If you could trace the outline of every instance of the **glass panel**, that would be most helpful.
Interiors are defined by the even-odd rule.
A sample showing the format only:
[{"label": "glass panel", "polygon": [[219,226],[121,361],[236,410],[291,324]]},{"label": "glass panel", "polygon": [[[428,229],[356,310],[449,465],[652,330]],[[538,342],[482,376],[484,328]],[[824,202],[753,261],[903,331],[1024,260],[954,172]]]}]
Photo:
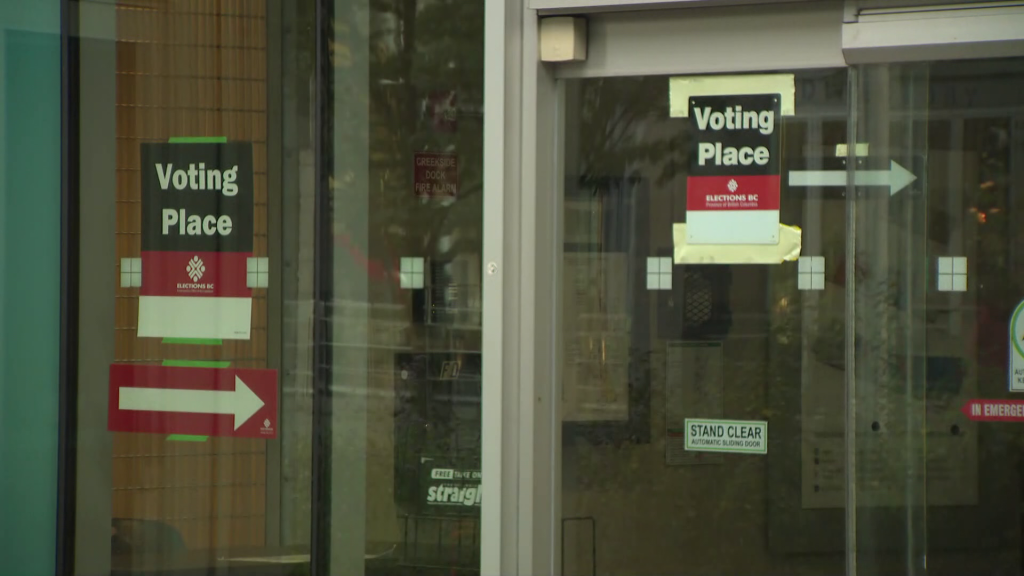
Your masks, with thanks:
[{"label": "glass panel", "polygon": [[76,573],[84,575],[179,573],[295,573],[308,567],[310,547],[311,411],[311,290],[313,238],[300,233],[312,220],[312,169],[304,154],[312,140],[308,99],[311,68],[298,66],[314,49],[312,38],[298,33],[311,20],[313,2],[284,3],[271,0],[228,2],[133,1],[79,3],[79,104],[81,220],[79,245],[81,302],[77,430]]},{"label": "glass panel", "polygon": [[[714,264],[715,250],[701,263],[688,262],[673,225],[697,226],[701,217],[686,208],[699,162],[690,157],[699,136],[690,119],[678,117],[678,99],[668,77],[593,79],[566,82],[563,284],[562,485],[562,574],[838,574],[844,570],[845,531],[844,432],[846,204],[843,183],[847,139],[846,70],[781,72],[781,82],[794,88],[780,103],[785,114],[774,126],[782,130],[780,223],[800,229],[802,259],[759,264]],[[766,453],[710,452],[696,438],[714,439],[722,420],[764,423],[728,428],[738,434],[766,434]],[[747,93],[777,93],[778,85],[739,77]],[[737,177],[717,194],[742,196],[746,180]],[[804,173],[803,183],[789,183],[790,172]],[[735,436],[721,447],[748,445]],[[712,419],[700,432],[694,419]],[[727,218],[721,226],[738,226]]]},{"label": "glass panel", "polygon": [[[977,421],[1000,410],[998,401],[1022,402],[1017,370],[1022,368],[1020,350],[1023,334],[1017,314],[1024,292],[1024,240],[1018,222],[1024,190],[1024,58],[932,64],[929,68],[927,227],[927,307],[923,323],[927,341],[926,391],[928,500],[928,570],[936,574],[1021,574],[1024,570],[1022,536],[1024,485],[1020,457],[1024,434],[1020,413],[1002,408],[1002,414],[1017,414],[1005,422]],[[978,405],[976,411],[963,407],[968,399],[997,400],[995,408]],[[951,282],[947,282],[950,262],[953,266]]]},{"label": "glass panel", "polygon": [[[932,361],[925,356],[923,327],[925,283],[925,199],[916,190],[929,182],[921,161],[927,144],[928,66],[922,65],[865,67],[854,72],[856,90],[851,122],[855,127],[855,142],[868,147],[868,154],[851,160],[855,183],[850,202],[855,206],[852,245],[854,256],[852,271],[854,316],[852,351],[856,376],[848,392],[849,436],[847,474],[853,486],[856,509],[851,515],[849,551],[852,571],[859,574],[895,573],[910,574],[923,573],[925,566],[925,471],[923,430],[928,430],[927,445],[946,443],[950,426],[925,422],[925,374]],[[929,498],[959,498],[960,489],[956,473],[928,487]],[[898,180],[904,168],[918,179],[902,190],[870,182],[870,173],[884,174],[888,183]],[[947,402],[938,407],[944,420],[955,418],[959,407]]]},{"label": "glass panel", "polygon": [[[1024,439],[1018,391],[1013,390],[1022,334],[1014,322],[1022,294],[1021,239],[1013,222],[1019,194],[1024,188],[1024,58],[867,67],[859,71],[869,100],[859,108],[867,125],[871,114],[878,119],[864,134],[890,149],[893,156],[913,161],[918,179],[909,197],[890,201],[889,216],[888,235],[889,254],[891,278],[901,281],[889,291],[899,306],[878,326],[903,340],[894,349],[914,352],[890,354],[892,376],[878,382],[892,383],[892,393],[874,392],[878,399],[873,408],[905,421],[907,455],[893,454],[904,478],[897,480],[905,489],[897,511],[875,510],[861,512],[860,542],[873,542],[862,551],[861,565],[882,563],[881,534],[873,526],[884,513],[900,514],[906,535],[897,537],[897,547],[907,549],[905,570],[923,573],[925,551],[929,574],[1020,574],[1022,570],[1022,481],[1019,452]],[[867,227],[872,219],[858,212],[858,219]]]},{"label": "glass panel", "polygon": [[81,237],[82,345],[79,381],[76,560],[78,574],[143,574],[180,569],[222,573],[300,574],[316,568],[330,574],[392,574],[399,570],[441,569],[453,574],[479,571],[481,293],[482,1],[411,4],[254,0],[214,3],[145,1],[81,3]]},{"label": "glass panel", "polygon": [[40,576],[53,574],[57,536],[54,530],[58,489],[59,384],[61,361],[61,76],[60,4],[0,3],[0,469],[0,558],[4,573]]},{"label": "glass panel", "polygon": [[318,482],[329,491],[329,501],[322,501],[320,526],[330,548],[328,573],[349,575],[431,571],[448,574],[477,573],[480,565],[481,350],[483,81],[483,0],[416,2],[386,0],[375,2],[334,2],[332,12],[323,17],[330,55],[322,94],[324,184],[320,292],[324,307],[322,362],[329,367],[316,401],[325,427],[316,431],[325,456]]}]

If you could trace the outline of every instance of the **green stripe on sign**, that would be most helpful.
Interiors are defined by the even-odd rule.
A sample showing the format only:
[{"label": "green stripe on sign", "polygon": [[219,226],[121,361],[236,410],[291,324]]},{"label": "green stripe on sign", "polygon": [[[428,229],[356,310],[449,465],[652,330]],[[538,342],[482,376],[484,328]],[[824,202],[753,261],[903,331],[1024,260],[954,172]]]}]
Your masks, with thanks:
[{"label": "green stripe on sign", "polygon": [[170,435],[165,439],[168,441],[191,442],[205,442],[209,438],[206,436],[178,435]]},{"label": "green stripe on sign", "polygon": [[225,143],[228,141],[226,136],[213,136],[211,137],[172,137],[168,139],[168,143]]},{"label": "green stripe on sign", "polygon": [[218,346],[223,344],[223,341],[219,339],[186,338],[164,338],[162,341],[163,344],[182,345],[211,345]]},{"label": "green stripe on sign", "polygon": [[214,361],[192,360],[163,360],[163,366],[178,367],[216,368],[226,368],[230,366],[230,361]]},{"label": "green stripe on sign", "polygon": [[[180,367],[222,368],[226,368],[230,366],[230,362],[226,361],[208,361],[186,360],[167,360],[163,361],[163,366]],[[176,441],[183,442],[205,442],[209,438],[206,436],[190,435],[183,435],[176,434],[167,436],[166,440],[172,442]]]},{"label": "green stripe on sign", "polygon": [[[200,361],[178,360],[165,360],[163,366],[184,367],[219,368],[226,368],[230,366],[230,361]],[[162,344],[195,345],[205,345],[218,346],[223,344],[223,340],[217,339],[187,338],[164,338]],[[168,143],[225,143],[229,140],[224,136],[209,136],[207,137],[172,137],[168,139]],[[167,436],[167,441],[194,442],[205,442],[208,438],[207,436],[185,435],[176,434]]]}]

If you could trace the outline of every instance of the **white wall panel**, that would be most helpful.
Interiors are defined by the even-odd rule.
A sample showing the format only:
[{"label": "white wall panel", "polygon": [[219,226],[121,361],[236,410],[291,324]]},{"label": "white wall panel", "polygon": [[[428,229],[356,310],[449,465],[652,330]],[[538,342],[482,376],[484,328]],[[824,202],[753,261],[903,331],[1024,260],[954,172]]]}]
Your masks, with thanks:
[{"label": "white wall panel", "polygon": [[842,53],[843,2],[823,0],[810,3],[793,3],[768,6],[707,8],[592,15],[590,19],[588,58],[585,62],[560,65],[555,72],[565,78],[635,75],[724,73],[836,67],[845,65]]}]

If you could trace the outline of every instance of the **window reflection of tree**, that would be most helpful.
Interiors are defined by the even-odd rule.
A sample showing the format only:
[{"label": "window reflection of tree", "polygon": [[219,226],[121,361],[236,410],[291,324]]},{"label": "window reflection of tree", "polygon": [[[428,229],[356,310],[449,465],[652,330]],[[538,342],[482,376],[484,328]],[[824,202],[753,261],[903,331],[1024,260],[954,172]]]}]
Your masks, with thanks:
[{"label": "window reflection of tree", "polygon": [[[649,178],[658,186],[663,186],[685,169],[686,158],[683,154],[688,137],[684,130],[685,119],[669,119],[668,77],[663,77],[595,79],[582,82],[579,103],[579,124],[568,128],[578,130],[581,149],[578,173],[584,184],[592,178]],[[602,188],[594,187],[595,193]]]},{"label": "window reflection of tree", "polygon": [[648,306],[647,294],[632,282],[634,276],[643,277],[646,258],[641,258],[636,246],[648,247],[653,223],[647,212],[648,195],[674,192],[668,185],[684,167],[685,120],[669,118],[668,77],[595,79],[580,81],[569,88],[568,142],[579,142],[575,150],[567,151],[565,212],[566,274],[575,301],[565,303],[573,318],[566,318],[566,381],[577,390],[567,391],[566,401],[580,405],[566,407],[567,439],[579,431],[592,442],[646,441],[649,436],[651,344],[649,335],[635,332],[648,330],[647,322],[638,325],[633,318]]},{"label": "window reflection of tree", "polygon": [[[371,4],[369,113],[370,117],[370,210],[371,250],[378,254],[413,254],[448,262],[459,256],[478,257],[482,244],[482,174],[483,2],[458,0],[374,0]],[[413,156],[418,152],[457,153],[459,168],[459,187],[456,199],[417,199],[413,192]],[[456,131],[437,130],[430,100],[440,93],[454,93]],[[443,292],[460,295],[463,287],[438,287]]]}]

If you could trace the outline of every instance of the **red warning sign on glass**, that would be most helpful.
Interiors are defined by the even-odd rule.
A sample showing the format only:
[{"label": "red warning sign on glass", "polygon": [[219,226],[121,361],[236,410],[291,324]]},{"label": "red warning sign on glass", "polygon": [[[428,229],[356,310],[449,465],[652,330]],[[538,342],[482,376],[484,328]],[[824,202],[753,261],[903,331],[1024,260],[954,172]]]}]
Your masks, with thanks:
[{"label": "red warning sign on glass", "polygon": [[1024,422],[1024,401],[1020,400],[986,399],[971,399],[960,409],[971,421],[992,422]]},{"label": "red warning sign on glass", "polygon": [[414,158],[414,182],[415,194],[420,197],[429,198],[455,198],[458,194],[458,159],[456,154],[426,153],[417,153]]}]

